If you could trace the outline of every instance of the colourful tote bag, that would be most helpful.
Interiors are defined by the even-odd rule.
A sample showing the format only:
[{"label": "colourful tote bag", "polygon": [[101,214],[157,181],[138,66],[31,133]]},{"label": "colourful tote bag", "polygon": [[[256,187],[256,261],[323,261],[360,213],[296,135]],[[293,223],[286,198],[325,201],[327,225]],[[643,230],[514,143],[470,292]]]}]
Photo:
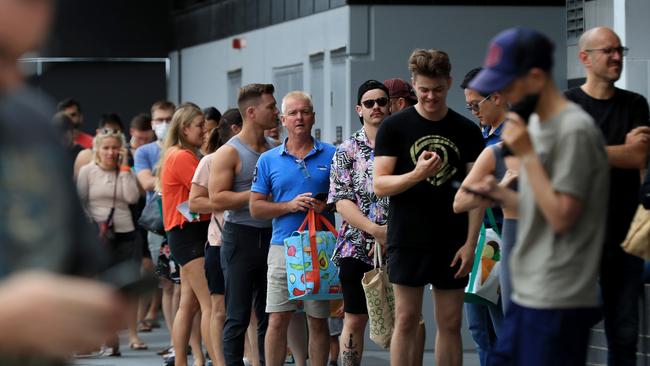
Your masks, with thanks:
[{"label": "colourful tote bag", "polygon": [[[501,238],[500,233],[492,229],[487,229],[482,224],[479,239],[476,249],[474,261],[468,284],[465,290],[465,297],[464,301],[469,303],[490,304],[497,305],[500,293],[499,276],[501,262],[500,261],[500,254]],[[491,209],[487,208],[486,213],[493,228],[497,228],[495,220]]]},{"label": "colourful tote bag", "polygon": [[[338,267],[330,261],[336,245],[337,233],[332,224],[324,217],[310,209],[305,219],[297,231],[284,240],[287,281],[290,300],[330,300],[342,298],[340,282],[338,275]],[[320,231],[322,223],[329,231]]]}]

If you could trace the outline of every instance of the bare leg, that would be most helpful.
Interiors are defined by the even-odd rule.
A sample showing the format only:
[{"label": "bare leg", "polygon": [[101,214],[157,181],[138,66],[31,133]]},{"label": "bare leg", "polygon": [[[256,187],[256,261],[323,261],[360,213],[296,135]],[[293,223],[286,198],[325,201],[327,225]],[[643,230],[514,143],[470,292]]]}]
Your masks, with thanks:
[{"label": "bare leg", "polygon": [[319,319],[307,315],[309,331],[309,357],[311,366],[326,366],[327,364],[329,353],[329,329],[327,321],[327,318]]},{"label": "bare leg", "polygon": [[203,349],[201,341],[201,312],[199,309],[194,316],[192,322],[192,328],[190,336],[190,344],[192,349],[192,353],[194,360],[194,366],[203,366],[205,363],[205,357],[203,353]]},{"label": "bare leg", "polygon": [[181,289],[180,304],[174,320],[172,331],[173,342],[175,350],[175,366],[187,366],[187,348],[192,326],[192,322],[196,313],[199,309],[199,304],[185,275],[185,267],[181,267]]},{"label": "bare leg", "polygon": [[[414,361],[413,359],[415,344],[412,340],[418,326],[422,309],[423,287],[412,287],[393,284],[395,300],[395,322],[393,335],[391,341],[391,366],[413,365]],[[437,362],[436,366],[441,366]]]},{"label": "bare leg", "polygon": [[414,349],[414,353],[413,358],[414,362],[413,366],[423,366],[423,356],[425,345],[426,333],[425,324],[423,318],[421,320],[416,333],[416,346]]},{"label": "bare leg", "polygon": [[442,290],[434,289],[435,318],[438,328],[437,330],[435,352],[435,364],[441,366],[458,366],[462,365],[462,344],[460,331],[462,319],[462,307],[464,299],[464,292],[462,289],[456,290]]},{"label": "bare leg", "polygon": [[365,329],[368,321],[368,315],[362,314],[355,314],[345,313],[343,328],[340,339],[342,353],[341,351],[342,366],[360,366],[363,354]]},{"label": "bare leg", "polygon": [[210,327],[211,337],[214,348],[214,352],[216,359],[212,360],[214,366],[225,366],[225,361],[223,351],[223,327],[225,319],[225,314],[224,295],[212,294],[211,297],[212,310],[210,320]]},{"label": "bare leg", "polygon": [[137,322],[138,302],[134,302],[129,305],[128,312],[128,318],[129,347],[142,347],[142,346],[146,347],[146,345],[138,335],[137,328]]},{"label": "bare leg", "polygon": [[210,325],[211,301],[204,267],[205,259],[202,257],[193,260],[186,264],[183,268],[185,275],[184,281],[188,282],[194,295],[195,295],[199,303],[201,312],[200,329],[200,333],[211,359],[216,359],[214,352],[214,345],[210,336]]},{"label": "bare leg", "polygon": [[265,350],[266,366],[283,366],[286,355],[287,343],[287,333],[292,314],[292,312],[280,312],[269,314],[269,318],[267,331],[265,339]]},{"label": "bare leg", "polygon": [[339,337],[340,336],[330,336],[330,345],[329,360],[329,364],[338,364],[338,356],[340,352]]},{"label": "bare leg", "polygon": [[307,330],[306,315],[303,313],[293,312],[288,328],[287,339],[288,346],[294,358],[295,364],[297,366],[306,366],[306,364],[308,353],[308,337]]},{"label": "bare leg", "polygon": [[257,317],[253,308],[251,314],[249,325],[247,329],[245,340],[245,357],[250,361],[253,366],[259,366],[259,352],[257,351],[259,348],[258,344],[257,327]]}]

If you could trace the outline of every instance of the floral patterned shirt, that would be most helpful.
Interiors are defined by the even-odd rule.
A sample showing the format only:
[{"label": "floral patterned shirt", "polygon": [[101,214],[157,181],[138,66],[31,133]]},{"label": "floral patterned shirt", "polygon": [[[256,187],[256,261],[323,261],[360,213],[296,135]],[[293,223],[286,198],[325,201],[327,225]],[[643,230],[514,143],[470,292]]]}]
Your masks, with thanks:
[{"label": "floral patterned shirt", "polygon": [[[347,199],[355,203],[363,215],[373,222],[382,225],[387,223],[389,204],[388,197],[379,198],[374,194],[372,178],[373,170],[374,151],[369,142],[365,132],[362,128],[338,146],[332,162],[330,173],[330,187],[328,203],[335,203],[340,200]],[[368,257],[368,252],[374,244],[374,238],[369,234],[351,225],[344,220],[340,229],[336,247],[332,260],[335,264],[339,264],[340,259],[349,257],[357,259],[372,265],[372,259]]]}]

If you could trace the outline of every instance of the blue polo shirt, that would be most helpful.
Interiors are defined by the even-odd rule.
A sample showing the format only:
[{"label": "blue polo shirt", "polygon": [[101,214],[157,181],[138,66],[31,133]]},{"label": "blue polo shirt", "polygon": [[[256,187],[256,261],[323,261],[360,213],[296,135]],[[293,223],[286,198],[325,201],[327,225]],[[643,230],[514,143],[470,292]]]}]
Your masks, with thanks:
[{"label": "blue polo shirt", "polygon": [[505,123],[501,123],[494,131],[492,134],[490,134],[491,126],[486,126],[482,127],[482,131],[486,147],[497,143],[501,142],[501,135],[504,124]]},{"label": "blue polo shirt", "polygon": [[[253,180],[251,191],[266,195],[271,195],[273,202],[289,202],[301,193],[312,192],[312,197],[320,193],[328,194],[331,162],[336,149],[333,145],[314,140],[314,148],[301,160],[291,155],[286,149],[285,143],[262,154],[258,160]],[[284,245],[284,240],[297,230],[306,216],[305,211],[287,214],[274,218],[272,223],[273,231],[271,245]],[[334,225],[334,216],[331,212],[324,215]]]}]

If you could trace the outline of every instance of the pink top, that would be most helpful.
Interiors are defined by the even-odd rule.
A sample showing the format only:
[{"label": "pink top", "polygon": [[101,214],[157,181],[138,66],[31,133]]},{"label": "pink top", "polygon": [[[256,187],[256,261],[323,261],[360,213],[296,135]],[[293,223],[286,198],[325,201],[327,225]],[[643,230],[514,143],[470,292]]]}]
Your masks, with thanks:
[{"label": "pink top", "polygon": [[104,170],[95,163],[84,165],[80,170],[77,180],[77,186],[80,197],[89,215],[95,222],[99,223],[105,221],[108,217],[111,207],[113,207],[113,196],[116,183],[117,187],[115,198],[115,211],[113,217],[115,232],[122,233],[130,232],[135,230],[130,210],[128,206],[137,202],[140,195],[134,174],[130,171],[121,171],[117,177],[117,184],[115,170],[111,171]]},{"label": "pink top", "polygon": [[[208,189],[209,178],[210,174],[210,167],[214,156],[214,152],[203,157],[200,161],[193,176],[192,183]],[[223,211],[216,211],[218,212],[213,212],[211,218],[208,230],[208,241],[211,246],[221,246],[221,231],[219,227],[223,228],[224,222],[224,215]]]}]

